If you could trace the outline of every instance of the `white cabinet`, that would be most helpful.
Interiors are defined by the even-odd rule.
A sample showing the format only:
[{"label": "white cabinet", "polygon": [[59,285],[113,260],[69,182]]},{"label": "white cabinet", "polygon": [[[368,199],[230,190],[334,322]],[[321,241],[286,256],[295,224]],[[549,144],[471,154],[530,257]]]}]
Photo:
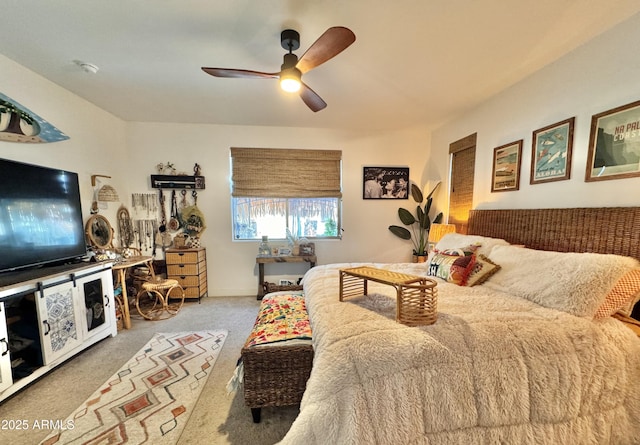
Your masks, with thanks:
[{"label": "white cabinet", "polygon": [[111,270],[106,270],[102,272],[76,277],[75,286],[79,294],[77,300],[80,304],[81,318],[81,330],[85,341],[92,337],[104,337],[104,333],[110,333],[115,336],[117,330],[115,314],[113,288],[113,278]]},{"label": "white cabinet", "polygon": [[71,267],[63,272],[47,275],[43,273],[27,280],[21,280],[0,286],[0,402],[89,346],[109,336],[115,336],[117,332],[111,263],[93,263]]},{"label": "white cabinet", "polygon": [[11,368],[11,358],[9,352],[9,342],[5,314],[4,303],[0,303],[0,392],[1,392],[12,386],[13,382]]}]

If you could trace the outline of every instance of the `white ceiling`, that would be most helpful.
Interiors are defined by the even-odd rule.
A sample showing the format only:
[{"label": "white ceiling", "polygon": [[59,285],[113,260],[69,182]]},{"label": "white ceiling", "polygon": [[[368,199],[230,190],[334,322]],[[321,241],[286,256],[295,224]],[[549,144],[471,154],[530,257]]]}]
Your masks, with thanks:
[{"label": "white ceiling", "polygon": [[[127,121],[175,122],[384,130],[418,124],[437,125],[469,109],[640,11],[640,2],[632,0],[311,0],[0,0],[0,53]],[[335,58],[305,74],[304,81],[328,103],[328,108],[314,114],[299,98],[280,91],[276,79],[220,79],[201,72],[203,66],[278,72],[285,52],[280,45],[280,31],[293,27],[302,35],[299,56],[328,28],[337,25],[349,27],[356,35],[356,43]],[[100,67],[95,76],[82,71],[73,60],[87,61]],[[0,81],[0,92],[12,97],[12,91],[3,91]]]}]

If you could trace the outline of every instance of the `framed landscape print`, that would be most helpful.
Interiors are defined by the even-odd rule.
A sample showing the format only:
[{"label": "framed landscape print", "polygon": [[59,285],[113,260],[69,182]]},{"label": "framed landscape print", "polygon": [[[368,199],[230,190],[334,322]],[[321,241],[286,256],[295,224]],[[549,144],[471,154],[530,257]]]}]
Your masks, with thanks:
[{"label": "framed landscape print", "polygon": [[572,145],[575,117],[548,126],[540,129],[533,132],[532,143],[532,154],[530,184],[535,184],[570,179]]},{"label": "framed landscape print", "polygon": [[495,148],[493,156],[493,166],[491,186],[491,192],[506,191],[514,191],[519,189],[521,159],[523,139]]},{"label": "framed landscape print", "polygon": [[408,199],[409,191],[409,167],[363,167],[363,199]]},{"label": "framed landscape print", "polygon": [[640,100],[592,116],[585,182],[616,179],[640,176]]}]

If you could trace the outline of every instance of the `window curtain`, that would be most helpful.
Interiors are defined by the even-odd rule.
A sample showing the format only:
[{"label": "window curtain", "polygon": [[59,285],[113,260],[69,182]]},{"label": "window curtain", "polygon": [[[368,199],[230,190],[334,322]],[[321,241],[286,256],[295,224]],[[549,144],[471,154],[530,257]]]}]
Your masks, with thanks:
[{"label": "window curtain", "polygon": [[341,150],[270,149],[266,148],[243,148],[231,147],[232,169],[232,196],[237,197],[309,198],[321,198],[326,197],[341,198]]}]

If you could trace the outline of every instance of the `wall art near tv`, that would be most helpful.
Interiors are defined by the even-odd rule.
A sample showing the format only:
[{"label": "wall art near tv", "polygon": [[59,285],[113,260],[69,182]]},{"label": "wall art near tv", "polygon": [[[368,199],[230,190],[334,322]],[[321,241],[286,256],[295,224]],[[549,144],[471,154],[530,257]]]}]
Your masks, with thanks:
[{"label": "wall art near tv", "polygon": [[409,171],[409,167],[363,167],[363,199],[383,199],[387,198],[396,199],[408,199]]},{"label": "wall art near tv", "polygon": [[70,138],[51,124],[19,103],[0,92],[0,141],[27,143],[45,143],[62,141]]},{"label": "wall art near tv", "polygon": [[585,182],[635,177],[640,176],[640,100],[592,116]]}]

